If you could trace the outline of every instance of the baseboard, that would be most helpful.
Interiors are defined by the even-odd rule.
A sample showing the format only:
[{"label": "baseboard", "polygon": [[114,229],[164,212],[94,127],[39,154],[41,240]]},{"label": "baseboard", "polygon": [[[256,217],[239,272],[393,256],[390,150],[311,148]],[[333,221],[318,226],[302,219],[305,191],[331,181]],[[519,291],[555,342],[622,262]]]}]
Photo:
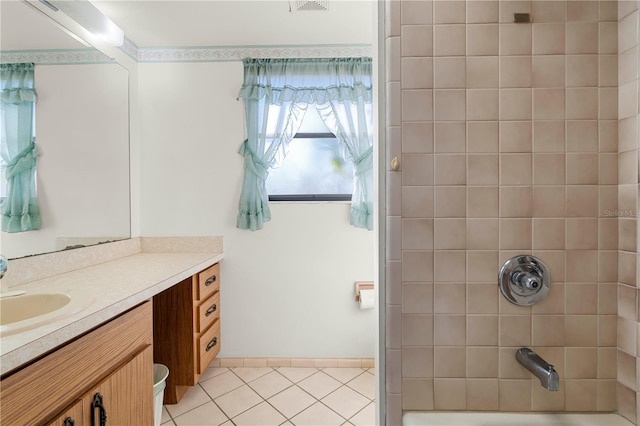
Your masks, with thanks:
[{"label": "baseboard", "polygon": [[323,368],[349,367],[350,368],[374,368],[375,364],[374,359],[370,358],[360,359],[362,358],[215,358],[209,366],[216,367],[227,367],[231,368],[242,367],[300,367]]}]

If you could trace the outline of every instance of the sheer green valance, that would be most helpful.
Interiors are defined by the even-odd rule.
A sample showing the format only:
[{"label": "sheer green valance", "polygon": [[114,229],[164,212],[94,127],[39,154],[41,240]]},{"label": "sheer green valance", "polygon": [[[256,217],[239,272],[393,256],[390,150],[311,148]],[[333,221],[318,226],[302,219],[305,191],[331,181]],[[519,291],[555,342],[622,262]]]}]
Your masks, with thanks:
[{"label": "sheer green valance", "polygon": [[341,58],[319,59],[244,59],[245,70],[244,81],[237,98],[258,100],[268,97],[271,104],[278,105],[284,102],[325,104],[330,101],[338,100],[343,101],[362,98],[368,102],[372,102],[372,79],[371,75],[372,63],[371,58]]},{"label": "sheer green valance", "polygon": [[239,152],[244,158],[245,171],[239,205],[237,227],[241,229],[258,230],[271,218],[265,182],[269,171],[286,156],[289,144],[299,127],[309,104],[315,104],[322,120],[344,146],[348,158],[354,165],[354,191],[352,197],[350,220],[354,226],[371,230],[373,226],[373,153],[372,58],[315,58],[311,59],[244,59],[244,81],[238,96],[245,104],[246,139],[242,142]]},{"label": "sheer green valance", "polygon": [[7,104],[18,104],[24,102],[37,102],[37,97],[34,85],[34,63],[21,63],[19,64],[0,64],[0,71],[3,75],[2,90],[0,97],[1,102]]},{"label": "sheer green valance", "polygon": [[0,100],[0,122],[2,126],[0,152],[4,177],[6,181],[6,197],[0,207],[2,218],[2,230],[6,232],[22,232],[40,229],[41,222],[36,193],[36,182],[35,175],[38,152],[35,144],[34,129],[34,108],[37,97],[34,84],[34,64],[0,64],[1,93]]}]

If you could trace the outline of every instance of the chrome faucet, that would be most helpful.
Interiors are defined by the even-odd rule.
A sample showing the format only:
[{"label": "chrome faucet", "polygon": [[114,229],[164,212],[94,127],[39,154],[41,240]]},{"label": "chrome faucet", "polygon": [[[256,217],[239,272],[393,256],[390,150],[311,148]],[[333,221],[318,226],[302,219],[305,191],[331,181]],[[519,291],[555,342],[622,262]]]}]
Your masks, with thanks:
[{"label": "chrome faucet", "polygon": [[526,368],[539,379],[542,386],[549,391],[559,391],[559,376],[553,366],[549,364],[532,350],[528,348],[521,348],[516,351],[516,360]]}]

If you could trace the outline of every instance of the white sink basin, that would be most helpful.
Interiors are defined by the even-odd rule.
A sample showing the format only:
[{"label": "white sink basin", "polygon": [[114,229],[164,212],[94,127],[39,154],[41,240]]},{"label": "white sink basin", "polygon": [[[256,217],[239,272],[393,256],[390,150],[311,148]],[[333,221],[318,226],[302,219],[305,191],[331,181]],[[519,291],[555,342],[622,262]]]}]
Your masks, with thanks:
[{"label": "white sink basin", "polygon": [[72,314],[77,312],[81,309],[82,305],[78,299],[69,294],[57,293],[29,293],[20,295],[0,298],[0,335],[6,335],[40,326],[44,324]]},{"label": "white sink basin", "polygon": [[70,303],[71,298],[64,294],[51,294],[37,293],[35,294],[27,294],[10,297],[5,297],[0,299],[0,325],[6,325],[44,315],[62,308]]}]

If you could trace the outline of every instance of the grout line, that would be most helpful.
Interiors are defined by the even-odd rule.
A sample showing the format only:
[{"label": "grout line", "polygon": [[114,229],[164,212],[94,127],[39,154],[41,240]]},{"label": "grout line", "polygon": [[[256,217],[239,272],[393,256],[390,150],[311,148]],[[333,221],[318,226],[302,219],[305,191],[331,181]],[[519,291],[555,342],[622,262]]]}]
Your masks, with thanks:
[{"label": "grout line", "polygon": [[[290,383],[290,385],[272,395],[267,398],[263,397],[262,395],[248,383],[247,384],[253,391],[261,397],[263,402],[267,403],[270,406],[277,412],[283,416],[286,419],[284,423],[290,420],[290,418],[275,407],[269,400],[279,394],[297,385],[295,383],[274,369],[273,370],[274,372],[282,377]],[[260,378],[253,380],[255,381]],[[270,372],[266,374],[271,374]],[[265,375],[260,377],[265,377]]]},{"label": "grout line", "polygon": [[[351,382],[364,374],[371,374],[368,368],[359,367],[360,372],[345,383],[327,373],[323,372],[323,368],[311,367],[317,371],[300,380],[298,383],[320,373],[324,374],[339,383],[339,386],[321,398],[317,398],[280,372],[277,368],[269,367],[270,371],[250,381],[244,380],[230,368],[222,367],[227,370],[206,380],[207,381],[221,376],[230,372],[242,382],[242,384],[216,397],[216,399],[228,394],[245,386],[258,395],[260,399],[258,403],[251,406],[234,416],[235,418],[265,402],[286,419],[283,423],[291,422],[292,418],[300,414],[318,402],[345,421],[349,421],[344,416],[337,412],[321,400],[334,393],[341,388],[346,388],[364,397],[367,401],[364,407],[357,411],[351,418],[359,413],[375,401],[348,385]],[[286,415],[279,410],[268,400],[285,391],[293,387],[297,388],[312,398],[312,403],[290,417]],[[291,384],[276,393],[266,398],[259,394],[251,385],[251,383],[271,373],[275,372]],[[200,383],[196,384],[202,389],[209,399],[225,416],[230,423],[236,424],[233,420],[204,388]],[[210,402],[208,400],[204,403],[196,406],[175,417],[179,417]],[[175,419],[167,409],[170,419],[166,424],[176,425]],[[339,368],[348,368],[346,367],[336,367]]]}]

